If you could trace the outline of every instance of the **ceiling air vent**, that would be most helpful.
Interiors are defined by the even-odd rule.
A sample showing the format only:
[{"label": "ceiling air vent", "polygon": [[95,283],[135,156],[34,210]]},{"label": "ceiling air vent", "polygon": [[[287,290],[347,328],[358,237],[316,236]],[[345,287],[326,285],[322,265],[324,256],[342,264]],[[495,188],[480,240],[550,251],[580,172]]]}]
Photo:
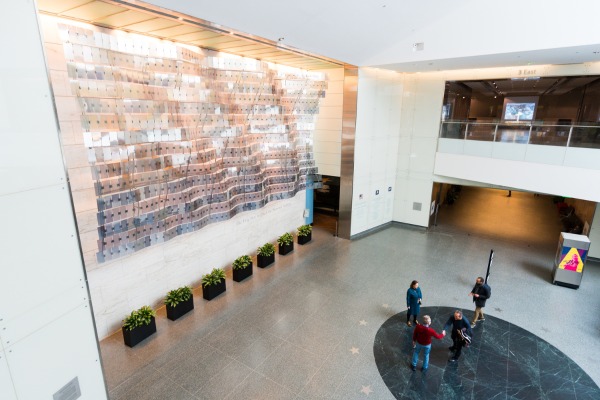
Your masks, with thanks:
[{"label": "ceiling air vent", "polygon": [[422,205],[422,203],[418,202],[413,202],[413,210],[416,211],[421,211]]}]

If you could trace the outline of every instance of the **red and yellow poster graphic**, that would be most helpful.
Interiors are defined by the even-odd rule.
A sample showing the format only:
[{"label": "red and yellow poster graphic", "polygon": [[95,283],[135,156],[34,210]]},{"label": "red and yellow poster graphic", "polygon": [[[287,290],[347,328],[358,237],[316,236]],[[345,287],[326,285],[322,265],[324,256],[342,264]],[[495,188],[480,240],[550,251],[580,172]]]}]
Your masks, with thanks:
[{"label": "red and yellow poster graphic", "polygon": [[[583,265],[582,256],[577,248],[572,247],[568,251],[564,256],[558,266],[559,269],[567,270],[576,272],[581,273],[583,269]],[[563,248],[563,252],[568,248]]]}]

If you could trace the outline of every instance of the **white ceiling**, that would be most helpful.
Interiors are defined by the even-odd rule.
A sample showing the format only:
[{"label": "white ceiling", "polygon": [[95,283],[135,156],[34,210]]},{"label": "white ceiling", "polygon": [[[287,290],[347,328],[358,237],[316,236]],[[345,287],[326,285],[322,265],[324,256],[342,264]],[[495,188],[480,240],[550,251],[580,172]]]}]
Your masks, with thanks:
[{"label": "white ceiling", "polygon": [[[600,11],[600,1],[594,0],[505,0],[498,2],[479,0],[412,0],[296,0],[148,0],[152,4],[206,20],[222,26],[265,38],[306,51],[358,66],[373,66],[407,72],[503,66],[582,63],[600,61],[600,25],[596,22]],[[413,43],[423,43],[423,51],[413,51]]]}]

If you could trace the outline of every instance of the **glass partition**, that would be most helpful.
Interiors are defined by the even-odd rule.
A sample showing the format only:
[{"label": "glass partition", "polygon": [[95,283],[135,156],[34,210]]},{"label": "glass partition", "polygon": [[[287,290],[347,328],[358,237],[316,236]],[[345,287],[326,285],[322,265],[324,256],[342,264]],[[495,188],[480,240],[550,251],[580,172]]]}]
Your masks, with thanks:
[{"label": "glass partition", "polygon": [[494,141],[495,136],[496,132],[496,124],[490,123],[469,123],[467,129],[467,140],[488,141]]},{"label": "glass partition", "polygon": [[440,134],[441,138],[504,143],[513,143],[563,147],[600,148],[600,75],[562,76],[539,76],[536,72],[536,68],[519,70],[517,76],[494,79],[456,80],[446,80],[442,108]]},{"label": "glass partition", "polygon": [[570,147],[591,148],[600,148],[600,126],[574,126],[572,131],[571,138],[569,145]]},{"label": "glass partition", "polygon": [[542,145],[559,146],[563,147],[567,145],[568,140],[571,128],[571,126],[555,125],[534,125],[532,130],[529,143],[533,144]]},{"label": "glass partition", "polygon": [[464,139],[466,130],[467,123],[460,121],[453,121],[451,122],[446,122],[442,123],[441,128],[440,137],[444,138],[455,139]]},{"label": "glass partition", "polygon": [[445,121],[441,123],[440,138],[511,143],[528,144],[564,147],[596,148],[600,149],[600,126],[557,125],[538,122],[517,124],[513,123],[485,123],[462,121]]},{"label": "glass partition", "polygon": [[514,124],[504,123],[497,125],[497,130],[495,140],[496,142],[515,143],[521,143],[525,144],[528,143],[531,130],[531,124]]}]

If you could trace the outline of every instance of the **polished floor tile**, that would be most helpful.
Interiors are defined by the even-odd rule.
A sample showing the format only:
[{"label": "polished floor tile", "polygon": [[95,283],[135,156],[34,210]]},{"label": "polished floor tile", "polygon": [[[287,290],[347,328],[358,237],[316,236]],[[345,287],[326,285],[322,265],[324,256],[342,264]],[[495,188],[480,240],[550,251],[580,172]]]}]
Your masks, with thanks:
[{"label": "polished floor tile", "polygon": [[[228,270],[227,292],[210,302],[203,300],[198,290],[194,290],[195,310],[179,321],[167,321],[163,309],[158,310],[157,333],[133,349],[125,347],[119,332],[101,342],[103,365],[111,399],[340,399],[447,398],[502,399],[555,398],[598,399],[596,383],[600,382],[600,343],[597,339],[600,265],[591,262],[586,265],[581,287],[576,290],[551,285],[550,277],[560,229],[556,208],[549,197],[516,192],[508,199],[502,190],[464,188],[454,206],[442,206],[437,225],[428,229],[398,224],[352,241],[337,238],[327,229],[314,228],[313,241],[304,246],[296,246],[293,253],[278,258],[273,266],[265,269],[254,268],[254,276],[240,283],[232,281]],[[424,297],[424,306],[437,311],[453,306],[472,314],[473,307],[469,293],[477,276],[484,275],[491,248],[496,251],[490,281],[494,292],[485,309],[489,318],[475,330],[473,346],[465,352],[459,365],[447,368],[447,352],[432,352],[428,374],[414,373],[407,367],[411,346],[402,339],[407,330],[402,320],[385,337],[387,363],[375,360],[374,348],[383,340],[377,335],[382,324],[405,311],[405,292],[413,278],[420,281]],[[434,328],[440,330],[446,311],[432,315]]]},{"label": "polished floor tile", "polygon": [[[430,369],[425,372],[413,372],[410,367],[410,358],[412,354],[412,336],[414,329],[405,326],[406,312],[402,312],[386,320],[377,333],[374,346],[375,360],[383,380],[397,399],[428,398],[488,398],[533,399],[543,398],[576,399],[576,394],[572,377],[577,376],[589,382],[584,371],[553,346],[531,333],[489,315],[473,329],[473,343],[465,350],[457,363],[448,362],[449,352],[447,347],[453,343],[449,337],[439,340],[433,340],[430,358]],[[456,309],[448,307],[421,307],[421,315],[435,316],[435,321],[447,321]],[[589,383],[587,393],[600,399],[600,388]],[[472,311],[463,310],[465,316],[472,321]],[[422,355],[417,366],[422,366]],[[485,344],[477,346],[480,341]]]}]

